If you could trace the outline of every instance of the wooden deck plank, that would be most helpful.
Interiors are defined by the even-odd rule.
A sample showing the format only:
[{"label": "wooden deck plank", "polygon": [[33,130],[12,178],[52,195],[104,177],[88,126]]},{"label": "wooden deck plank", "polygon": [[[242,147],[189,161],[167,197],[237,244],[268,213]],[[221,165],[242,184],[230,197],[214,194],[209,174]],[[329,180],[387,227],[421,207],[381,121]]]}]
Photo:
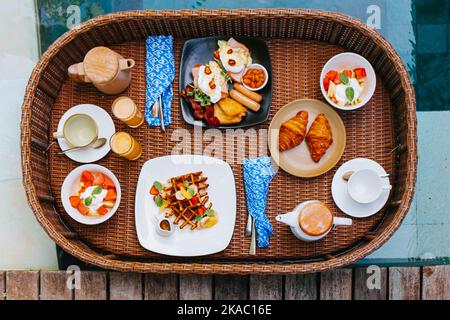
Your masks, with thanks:
[{"label": "wooden deck plank", "polygon": [[352,269],[335,269],[325,272],[321,273],[320,282],[320,300],[352,300]]},{"label": "wooden deck plank", "polygon": [[249,282],[249,296],[250,300],[279,300],[283,299],[283,276],[273,275],[264,276],[256,275],[251,275]]},{"label": "wooden deck plank", "polygon": [[318,276],[317,272],[312,274],[303,274],[287,275],[285,279],[285,300],[318,300]]},{"label": "wooden deck plank", "polygon": [[6,273],[2,271],[0,271],[0,301],[4,300],[6,295],[5,289],[6,289],[5,283]]},{"label": "wooden deck plank", "polygon": [[390,267],[389,270],[389,300],[420,300],[420,267]]},{"label": "wooden deck plank", "polygon": [[178,275],[162,275],[146,274],[144,278],[144,300],[177,300],[179,296],[178,291]]},{"label": "wooden deck plank", "polygon": [[109,272],[109,294],[110,300],[142,300],[143,298],[142,275],[138,273],[129,273],[113,272]]},{"label": "wooden deck plank", "polygon": [[40,300],[73,300],[73,290],[68,288],[67,283],[67,276],[66,272],[62,271],[42,271],[40,277]]},{"label": "wooden deck plank", "polygon": [[215,276],[215,300],[248,300],[248,290],[249,280],[248,276],[236,276],[233,275],[229,276]]},{"label": "wooden deck plank", "polygon": [[429,266],[423,267],[422,296],[423,300],[450,300],[450,266]]},{"label": "wooden deck plank", "polygon": [[83,271],[81,274],[80,285],[80,289],[75,289],[74,292],[75,300],[107,300],[107,281],[106,272],[94,271]]},{"label": "wooden deck plank", "polygon": [[154,275],[148,274],[144,276],[137,273],[99,272],[81,271],[81,288],[73,290],[66,288],[67,274],[62,271],[0,271],[0,299],[18,300],[22,299],[35,300],[75,299],[82,300],[109,299],[113,300],[142,299],[212,299],[222,300],[269,299],[303,300],[308,299],[347,299],[368,300],[388,298],[394,300],[416,300],[422,298],[426,300],[450,300],[450,266],[425,266],[423,270],[423,281],[421,287],[421,267],[402,267],[380,268],[381,276],[380,289],[369,290],[367,282],[374,272],[368,274],[366,268],[354,268],[354,282],[352,279],[352,269],[333,270],[319,274],[295,275],[288,275],[284,278],[276,275],[266,276],[255,275],[249,276],[240,276]]},{"label": "wooden deck plank", "polygon": [[6,274],[6,300],[39,300],[39,271],[8,271]]},{"label": "wooden deck plank", "polygon": [[213,285],[212,276],[194,275],[180,275],[179,282],[179,296],[180,300],[213,300]]},{"label": "wooden deck plank", "polygon": [[387,300],[387,268],[355,268],[354,271],[354,300]]}]

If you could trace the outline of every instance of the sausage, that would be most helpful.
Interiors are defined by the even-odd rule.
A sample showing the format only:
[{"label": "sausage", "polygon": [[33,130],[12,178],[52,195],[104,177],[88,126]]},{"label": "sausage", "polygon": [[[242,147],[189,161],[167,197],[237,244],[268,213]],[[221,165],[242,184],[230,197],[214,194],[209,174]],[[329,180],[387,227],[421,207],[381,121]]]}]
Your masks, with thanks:
[{"label": "sausage", "polygon": [[256,102],[258,102],[258,103],[262,100],[262,96],[259,94],[253,91],[249,90],[242,85],[237,83],[234,84],[234,89],[245,95]]},{"label": "sausage", "polygon": [[238,91],[234,89],[232,89],[230,93],[231,98],[232,98],[246,107],[252,110],[253,111],[258,111],[260,108],[260,104],[257,102],[251,99],[245,95]]}]

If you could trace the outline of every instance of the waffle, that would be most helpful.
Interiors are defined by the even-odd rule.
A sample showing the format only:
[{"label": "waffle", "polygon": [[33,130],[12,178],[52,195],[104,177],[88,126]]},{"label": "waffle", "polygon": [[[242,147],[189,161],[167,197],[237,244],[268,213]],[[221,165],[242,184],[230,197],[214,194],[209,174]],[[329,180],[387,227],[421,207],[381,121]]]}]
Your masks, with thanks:
[{"label": "waffle", "polygon": [[[167,209],[169,210],[166,214],[167,218],[175,217],[173,223],[182,229],[189,225],[192,231],[198,227],[198,221],[195,219],[202,216],[204,212],[212,207],[212,202],[208,203],[209,197],[207,192],[208,184],[206,183],[207,177],[203,176],[203,172],[197,172],[171,178],[168,180],[168,184],[163,188],[164,194],[162,197],[167,203]],[[190,186],[194,185],[197,189],[196,194],[190,199],[179,200],[176,196],[177,192],[186,187],[186,181]]]}]

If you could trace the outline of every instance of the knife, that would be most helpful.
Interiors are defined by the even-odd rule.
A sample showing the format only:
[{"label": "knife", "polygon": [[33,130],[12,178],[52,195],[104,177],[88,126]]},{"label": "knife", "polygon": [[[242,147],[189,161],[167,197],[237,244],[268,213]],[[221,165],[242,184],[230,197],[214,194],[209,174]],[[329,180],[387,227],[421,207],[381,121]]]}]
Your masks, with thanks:
[{"label": "knife", "polygon": [[251,236],[252,230],[252,217],[250,213],[248,213],[248,217],[246,226],[245,231],[245,236]]},{"label": "knife", "polygon": [[256,234],[255,225],[255,221],[256,220],[252,219],[252,229],[251,240],[249,252],[250,255],[256,255]]},{"label": "knife", "polygon": [[159,105],[158,98],[154,103],[152,109],[152,117],[155,117],[159,115],[159,111],[160,107]]}]

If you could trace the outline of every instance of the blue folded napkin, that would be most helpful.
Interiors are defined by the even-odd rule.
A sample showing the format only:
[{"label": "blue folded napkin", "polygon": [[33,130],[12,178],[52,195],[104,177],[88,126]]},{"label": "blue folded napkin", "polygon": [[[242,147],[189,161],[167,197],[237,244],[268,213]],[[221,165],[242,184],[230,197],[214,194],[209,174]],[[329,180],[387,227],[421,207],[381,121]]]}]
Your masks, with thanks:
[{"label": "blue folded napkin", "polygon": [[258,157],[260,158],[244,159],[243,166],[243,173],[247,204],[248,211],[254,219],[257,233],[257,242],[259,247],[268,247],[270,243],[268,239],[272,236],[273,228],[265,212],[269,186],[271,181],[276,174],[272,168],[270,157]]},{"label": "blue folded napkin", "polygon": [[152,115],[152,109],[153,105],[160,95],[162,95],[162,104],[163,116],[165,127],[171,123],[171,106],[173,98],[172,82],[173,82],[175,74],[175,67],[173,47],[173,36],[149,36],[146,40],[146,59],[145,63],[146,73],[146,103],[145,116],[146,120],[150,126],[160,126],[160,120],[158,116],[154,117]]}]

